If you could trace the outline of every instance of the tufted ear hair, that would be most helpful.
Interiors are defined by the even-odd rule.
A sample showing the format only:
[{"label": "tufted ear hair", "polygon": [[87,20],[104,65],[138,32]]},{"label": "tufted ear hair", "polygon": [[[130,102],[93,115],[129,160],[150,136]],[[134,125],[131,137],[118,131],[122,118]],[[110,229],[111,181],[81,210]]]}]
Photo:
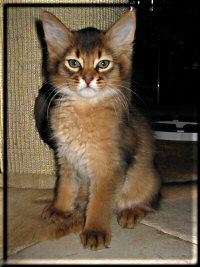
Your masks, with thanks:
[{"label": "tufted ear hair", "polygon": [[47,43],[48,51],[50,55],[50,56],[54,54],[58,55],[62,55],[68,46],[69,46],[71,37],[72,37],[72,32],[55,16],[49,12],[45,11],[44,11],[42,15],[42,21],[45,37]]},{"label": "tufted ear hair", "polygon": [[116,52],[121,53],[125,52],[128,50],[132,51],[132,44],[134,40],[135,33],[136,27],[136,16],[135,11],[130,11],[126,13],[106,32],[105,37],[108,43]]}]

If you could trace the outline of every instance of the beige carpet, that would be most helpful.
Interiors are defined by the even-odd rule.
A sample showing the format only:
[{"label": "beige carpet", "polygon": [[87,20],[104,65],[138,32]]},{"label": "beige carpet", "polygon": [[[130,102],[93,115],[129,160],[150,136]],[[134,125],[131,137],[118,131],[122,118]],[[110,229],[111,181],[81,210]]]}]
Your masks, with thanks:
[{"label": "beige carpet", "polygon": [[[52,224],[48,224],[42,221],[40,217],[43,209],[52,198],[52,190],[43,190],[21,189],[9,189],[9,207],[8,225],[9,229],[8,234],[8,251],[9,255],[15,254],[17,252],[27,247],[42,241],[51,239],[55,239],[55,233],[56,227]],[[185,186],[183,185],[181,186],[169,186],[163,187],[162,194],[164,200],[169,200],[185,198],[196,197],[197,193],[196,185],[189,185]],[[147,225],[149,222],[147,219],[146,221]]]}]

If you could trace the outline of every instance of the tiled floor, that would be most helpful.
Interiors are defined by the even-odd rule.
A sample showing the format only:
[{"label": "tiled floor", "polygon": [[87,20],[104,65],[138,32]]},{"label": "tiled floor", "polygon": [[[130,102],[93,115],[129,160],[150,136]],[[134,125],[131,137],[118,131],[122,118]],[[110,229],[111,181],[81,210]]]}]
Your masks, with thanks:
[{"label": "tiled floor", "polygon": [[[118,224],[115,217],[112,221],[112,239],[110,248],[98,251],[90,251],[83,248],[78,235],[71,234],[58,240],[47,240],[39,242],[35,240],[36,244],[26,244],[25,246],[15,247],[11,252],[8,262],[19,263],[70,263],[77,262],[81,263],[100,262],[107,263],[111,261],[114,263],[126,263],[127,261],[133,263],[193,263],[196,261],[197,245],[197,222],[196,209],[197,191],[196,186],[179,186],[164,188],[163,193],[164,197],[159,211],[148,215],[135,229],[122,229]],[[26,196],[23,212],[27,209],[25,202],[31,201],[31,194],[36,200],[45,200],[49,194],[44,192],[46,190],[27,190],[22,190],[17,192],[18,198],[21,193],[21,199]],[[20,223],[20,213],[16,218],[16,224]],[[20,229],[18,225],[15,229]],[[27,210],[27,217],[29,215]],[[23,228],[23,221],[21,225]]]},{"label": "tiled floor", "polygon": [[117,260],[141,261],[145,262],[154,261],[163,261],[167,262],[167,260],[181,260],[189,263],[194,256],[196,245],[181,239],[173,235],[166,234],[161,231],[159,231],[153,227],[147,226],[143,224],[138,225],[136,229],[132,230],[126,229],[121,229],[113,219],[112,228],[112,241],[109,249],[98,251],[91,251],[83,249],[78,236],[74,235],[69,236],[56,241],[45,241],[25,249],[15,255],[11,256],[10,259],[15,260],[28,260],[29,263],[40,260],[50,260],[51,264],[56,260],[62,260],[62,262],[70,260],[100,260],[105,261],[112,260],[119,261]]}]

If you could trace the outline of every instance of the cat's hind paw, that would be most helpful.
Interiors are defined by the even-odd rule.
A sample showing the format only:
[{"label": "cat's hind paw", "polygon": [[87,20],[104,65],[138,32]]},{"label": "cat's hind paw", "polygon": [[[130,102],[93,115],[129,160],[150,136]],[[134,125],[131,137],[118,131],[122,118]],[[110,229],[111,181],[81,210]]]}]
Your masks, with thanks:
[{"label": "cat's hind paw", "polygon": [[54,223],[59,224],[64,222],[64,220],[66,220],[71,214],[71,212],[62,212],[55,209],[52,204],[48,206],[44,208],[44,209],[41,216],[43,220],[44,220],[49,223]]},{"label": "cat's hind paw", "polygon": [[117,218],[119,225],[124,228],[130,228],[128,229],[134,228],[136,224],[137,224],[145,217],[148,212],[148,210],[144,208],[140,207],[136,207],[132,208],[127,208],[120,211]]},{"label": "cat's hind paw", "polygon": [[84,210],[80,209],[76,209],[61,223],[60,223],[57,229],[55,235],[56,233],[56,238],[59,238],[68,234],[72,233],[76,234],[80,233],[83,229],[85,221],[85,214]]},{"label": "cat's hind paw", "polygon": [[51,205],[44,209],[41,216],[43,220],[44,220],[49,223],[53,223],[56,224],[55,233],[55,238],[59,238],[63,236],[67,235],[71,233],[80,233],[83,229],[85,221],[85,213],[83,209],[74,209],[73,211],[69,212],[61,212],[57,210]]}]

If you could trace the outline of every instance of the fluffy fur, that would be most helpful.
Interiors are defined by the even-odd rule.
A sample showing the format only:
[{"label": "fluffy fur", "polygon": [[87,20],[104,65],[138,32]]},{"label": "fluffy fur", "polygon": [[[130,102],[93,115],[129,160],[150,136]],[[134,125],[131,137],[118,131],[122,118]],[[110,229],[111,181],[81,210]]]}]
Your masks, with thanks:
[{"label": "fluffy fur", "polygon": [[114,211],[116,211],[119,224],[123,227],[132,228],[151,208],[151,203],[158,192],[160,184],[158,177],[153,165],[154,152],[153,135],[147,122],[131,103],[131,90],[129,86],[131,71],[131,57],[136,25],[135,11],[124,14],[106,33],[93,28],[88,28],[77,31],[72,31],[67,28],[53,15],[48,12],[43,13],[42,21],[49,54],[49,76],[50,82],[54,89],[54,96],[59,95],[54,101],[54,105],[50,113],[50,120],[59,166],[59,178],[56,193],[51,205],[44,210],[42,218],[59,223],[67,228],[80,223],[83,227],[81,234],[81,241],[86,248],[93,249],[101,249],[109,245],[111,238],[110,221]]}]

